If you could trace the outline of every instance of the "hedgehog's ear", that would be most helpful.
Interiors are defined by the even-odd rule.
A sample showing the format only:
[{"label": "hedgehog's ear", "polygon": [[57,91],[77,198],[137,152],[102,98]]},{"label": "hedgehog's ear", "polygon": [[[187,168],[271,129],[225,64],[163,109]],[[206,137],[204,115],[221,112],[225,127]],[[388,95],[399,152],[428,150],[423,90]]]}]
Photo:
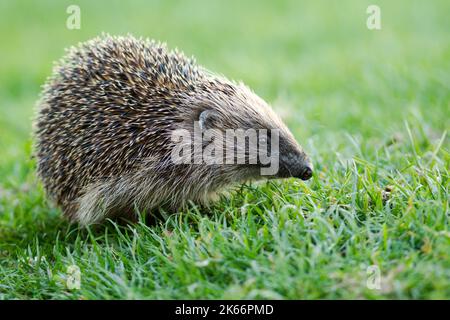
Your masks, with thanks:
[{"label": "hedgehog's ear", "polygon": [[208,109],[201,112],[198,119],[200,128],[202,131],[205,130],[210,129],[214,127],[218,124],[219,118],[219,116],[217,112],[213,110]]}]

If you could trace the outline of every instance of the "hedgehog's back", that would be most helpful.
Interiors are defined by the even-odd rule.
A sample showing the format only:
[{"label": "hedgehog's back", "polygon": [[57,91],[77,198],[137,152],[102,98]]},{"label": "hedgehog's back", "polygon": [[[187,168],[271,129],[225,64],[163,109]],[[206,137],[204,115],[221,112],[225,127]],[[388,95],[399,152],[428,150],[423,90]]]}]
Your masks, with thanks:
[{"label": "hedgehog's back", "polygon": [[165,45],[154,41],[138,39],[131,37],[113,37],[105,35],[71,48],[54,69],[53,74],[47,81],[40,101],[36,125],[38,172],[49,195],[69,213],[76,209],[76,199],[80,196],[87,185],[98,183],[132,172],[140,165],[141,161],[153,155],[157,149],[160,154],[166,151],[166,141],[162,138],[171,125],[179,121],[175,107],[180,93],[193,88],[207,76],[193,61],[177,51],[169,51]]}]

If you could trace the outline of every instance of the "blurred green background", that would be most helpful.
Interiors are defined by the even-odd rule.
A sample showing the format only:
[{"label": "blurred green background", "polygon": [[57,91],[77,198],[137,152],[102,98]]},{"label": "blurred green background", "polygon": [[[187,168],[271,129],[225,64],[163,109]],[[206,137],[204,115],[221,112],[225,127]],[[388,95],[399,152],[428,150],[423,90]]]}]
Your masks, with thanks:
[{"label": "blurred green background", "polygon": [[[288,121],[301,139],[346,133],[363,135],[370,139],[379,137],[386,131],[402,125],[403,118],[411,111],[421,113],[437,130],[448,127],[449,76],[450,64],[449,17],[450,5],[449,1],[376,1],[381,9],[382,31],[368,30],[366,26],[366,7],[374,1],[128,1],[4,1],[0,1],[0,85],[2,150],[14,147],[10,143],[20,141],[28,135],[33,107],[45,78],[50,75],[53,61],[62,57],[65,48],[105,32],[113,34],[131,34],[166,41],[171,48],[177,47],[210,69],[234,79],[244,81],[284,115],[289,114]],[[72,4],[80,5],[81,12],[81,30],[66,29],[67,7]]]},{"label": "blurred green background", "polygon": [[[450,0],[367,1],[363,0],[319,1],[17,1],[0,0],[0,297],[158,297],[255,297],[308,298],[376,297],[419,298],[450,297],[449,272],[448,188],[449,140],[445,133],[450,127]],[[244,201],[263,203],[266,213],[273,209],[277,214],[263,221],[255,211],[242,219],[239,213],[219,213],[210,220],[195,218],[205,230],[215,230],[204,237],[195,229],[169,225],[168,229],[141,230],[143,246],[142,265],[137,266],[127,240],[115,236],[120,248],[109,249],[95,242],[85,244],[83,233],[63,233],[62,244],[55,240],[66,226],[57,211],[47,204],[35,177],[31,151],[31,128],[33,112],[42,84],[51,73],[52,63],[63,55],[65,48],[96,36],[103,32],[117,35],[130,33],[167,42],[170,48],[177,47],[211,70],[247,84],[276,109],[312,158],[318,173],[310,184],[288,182],[277,187],[272,185],[246,195]],[[64,271],[70,262],[82,266],[86,280],[83,293],[68,293],[48,272]],[[368,291],[364,284],[365,274],[359,265],[380,264],[390,286],[380,292]],[[213,248],[224,257],[225,263],[201,271],[196,264],[196,243]],[[368,30],[366,9],[371,3],[381,7],[381,30]],[[81,30],[66,29],[67,6],[77,4],[81,10]],[[309,210],[312,224],[306,219],[298,223],[298,214],[279,211],[287,203],[294,203]],[[275,273],[253,274],[251,267],[256,260],[267,271],[273,266],[272,253],[281,266]],[[43,253],[48,256],[49,264],[29,270],[29,257]],[[257,253],[249,249],[248,261],[235,251],[260,240]],[[133,282],[115,272],[124,267],[139,279]],[[216,246],[209,240],[211,235],[219,237],[227,233],[238,235],[233,239],[225,237]],[[231,198],[222,211],[240,210]],[[248,229],[265,231],[265,237],[255,236]],[[96,271],[113,275],[103,281]],[[197,289],[191,290],[192,274],[197,282]],[[233,221],[225,227],[221,214]],[[395,186],[391,196],[386,186]],[[317,236],[317,241],[304,241]]]}]

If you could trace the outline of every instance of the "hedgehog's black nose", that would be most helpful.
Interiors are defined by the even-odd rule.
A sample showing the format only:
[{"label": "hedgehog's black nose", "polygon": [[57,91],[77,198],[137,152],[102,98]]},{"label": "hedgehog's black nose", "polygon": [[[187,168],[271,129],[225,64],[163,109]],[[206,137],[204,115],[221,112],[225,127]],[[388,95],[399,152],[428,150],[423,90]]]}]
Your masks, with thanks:
[{"label": "hedgehog's black nose", "polygon": [[313,172],[311,168],[307,166],[303,171],[302,169],[302,171],[298,177],[299,178],[303,180],[309,180],[312,176]]}]

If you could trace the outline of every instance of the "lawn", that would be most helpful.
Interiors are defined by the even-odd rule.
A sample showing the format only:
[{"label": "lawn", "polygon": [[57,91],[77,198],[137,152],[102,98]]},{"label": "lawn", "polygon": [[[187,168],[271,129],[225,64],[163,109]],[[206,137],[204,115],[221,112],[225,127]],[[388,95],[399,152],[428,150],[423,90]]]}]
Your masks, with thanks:
[{"label": "lawn", "polygon": [[[67,8],[73,1],[6,1],[0,4],[0,299],[175,299],[179,298],[282,299],[367,299],[450,298],[449,128],[450,124],[450,1],[264,1],[94,1],[75,1],[81,7],[81,30],[66,29]],[[64,48],[102,33],[131,34],[166,41],[171,48],[177,47],[211,70],[248,84],[282,116],[300,143],[310,155],[316,170],[312,180],[305,182],[293,179],[239,187],[206,212],[193,205],[187,210],[166,216],[165,220],[149,227],[144,221],[126,226],[110,222],[88,229],[69,224],[47,200],[35,173],[35,163],[32,157],[32,120],[41,85],[51,73],[52,63],[63,55]],[[368,30],[366,9],[372,3],[381,7],[382,30]],[[80,270],[80,289],[72,287],[70,280]]]}]

